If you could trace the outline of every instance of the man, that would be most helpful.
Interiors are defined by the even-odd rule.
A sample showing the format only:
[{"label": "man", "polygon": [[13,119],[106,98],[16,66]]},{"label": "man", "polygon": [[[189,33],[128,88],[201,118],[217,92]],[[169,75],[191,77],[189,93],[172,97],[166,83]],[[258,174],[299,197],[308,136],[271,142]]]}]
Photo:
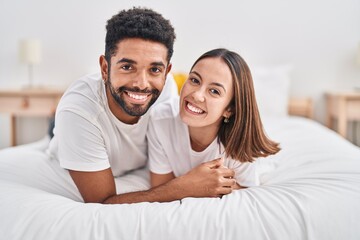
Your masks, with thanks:
[{"label": "man", "polygon": [[174,30],[169,21],[165,19],[159,14],[149,9],[135,8],[121,11],[107,22],[107,29],[105,51],[105,55],[100,56],[101,75],[88,75],[77,81],[66,91],[57,108],[55,135],[50,145],[50,152],[70,174],[85,202],[110,203],[131,203],[147,201],[171,201],[188,197],[212,197],[230,193],[235,182],[231,177],[235,174],[232,170],[221,167],[221,161],[217,160],[200,165],[188,173],[165,184],[146,191],[136,192],[117,195],[114,178],[127,172],[145,166],[147,159],[147,150],[146,133],[149,117],[147,113],[150,107],[157,101],[164,101],[171,96],[165,87],[164,93],[160,95],[165,83],[165,79],[171,68],[170,60],[172,56],[175,37]]}]

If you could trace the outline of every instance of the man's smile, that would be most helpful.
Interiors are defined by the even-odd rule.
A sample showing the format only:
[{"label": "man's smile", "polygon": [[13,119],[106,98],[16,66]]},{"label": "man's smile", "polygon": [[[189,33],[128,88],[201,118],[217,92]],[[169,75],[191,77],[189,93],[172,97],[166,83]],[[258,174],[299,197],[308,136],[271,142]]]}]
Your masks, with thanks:
[{"label": "man's smile", "polygon": [[151,93],[143,93],[127,91],[124,91],[125,94],[132,103],[140,104],[146,102],[151,95]]}]

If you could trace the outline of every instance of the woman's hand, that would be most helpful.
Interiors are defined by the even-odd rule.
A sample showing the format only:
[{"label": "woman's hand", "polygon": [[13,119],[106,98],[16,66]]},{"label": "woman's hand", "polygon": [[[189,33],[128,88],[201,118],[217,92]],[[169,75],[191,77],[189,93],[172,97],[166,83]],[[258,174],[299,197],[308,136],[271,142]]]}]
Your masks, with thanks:
[{"label": "woman's hand", "polygon": [[185,197],[218,197],[227,194],[231,193],[236,184],[234,177],[234,171],[223,166],[223,159],[216,159],[211,161],[203,163],[189,171],[188,173],[175,179],[179,187],[182,191]]}]

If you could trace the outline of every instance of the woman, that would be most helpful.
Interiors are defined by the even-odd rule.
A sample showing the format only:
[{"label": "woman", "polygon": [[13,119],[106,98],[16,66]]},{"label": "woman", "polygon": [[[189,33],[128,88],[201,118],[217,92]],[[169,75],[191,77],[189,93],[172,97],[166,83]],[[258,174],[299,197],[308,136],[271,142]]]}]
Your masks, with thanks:
[{"label": "woman", "polygon": [[265,135],[256,102],[251,74],[246,62],[236,53],[225,49],[214,49],[200,56],[193,65],[187,79],[182,88],[179,100],[178,98],[158,106],[152,110],[148,134],[149,152],[149,166],[151,174],[151,185],[154,187],[184,174],[194,167],[204,162],[215,159],[223,158],[222,167],[232,168],[235,172],[236,187],[234,189],[259,185],[259,181],[254,160],[259,157],[265,157],[276,153],[280,150],[279,146]]}]

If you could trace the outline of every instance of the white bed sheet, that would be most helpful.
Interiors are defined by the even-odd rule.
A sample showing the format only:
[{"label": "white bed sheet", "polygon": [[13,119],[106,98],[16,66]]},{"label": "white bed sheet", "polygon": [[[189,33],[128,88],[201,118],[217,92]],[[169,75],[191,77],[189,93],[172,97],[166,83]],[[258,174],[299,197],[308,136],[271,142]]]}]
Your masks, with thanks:
[{"label": "white bed sheet", "polygon": [[[281,143],[282,151],[274,157],[261,159],[257,163],[263,172],[261,176],[261,186],[236,191],[222,198],[189,198],[168,203],[145,203],[116,205],[84,204],[74,184],[66,171],[60,168],[55,160],[49,160],[42,147],[34,146],[11,148],[0,151],[0,239],[360,239],[360,149],[346,141],[333,132],[312,121],[300,118],[288,118],[279,119],[267,119],[264,124],[270,136]],[[118,192],[125,192],[149,188],[148,174],[145,168],[116,179]]]}]

